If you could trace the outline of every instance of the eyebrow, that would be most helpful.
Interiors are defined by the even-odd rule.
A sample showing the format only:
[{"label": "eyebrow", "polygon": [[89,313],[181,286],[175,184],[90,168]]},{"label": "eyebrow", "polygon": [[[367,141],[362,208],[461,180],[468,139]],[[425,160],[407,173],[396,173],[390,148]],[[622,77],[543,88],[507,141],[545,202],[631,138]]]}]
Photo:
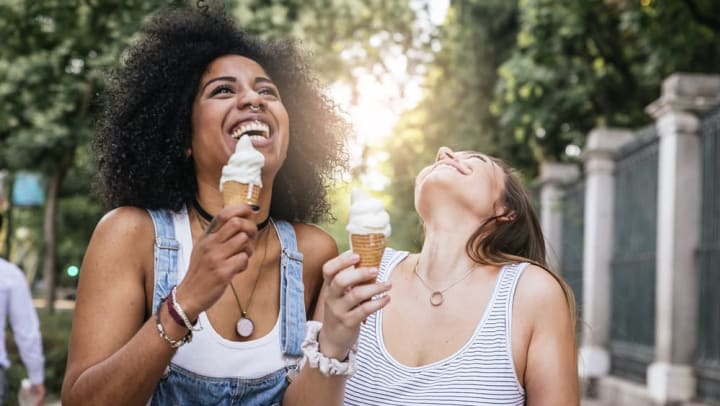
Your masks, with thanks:
[{"label": "eyebrow", "polygon": [[[204,84],[201,89],[201,92],[204,91],[207,86],[214,82],[220,81],[237,82],[236,78],[232,76],[222,76],[211,79]],[[254,79],[254,84],[263,83],[267,83],[275,85],[273,81],[267,77],[259,76]]]}]

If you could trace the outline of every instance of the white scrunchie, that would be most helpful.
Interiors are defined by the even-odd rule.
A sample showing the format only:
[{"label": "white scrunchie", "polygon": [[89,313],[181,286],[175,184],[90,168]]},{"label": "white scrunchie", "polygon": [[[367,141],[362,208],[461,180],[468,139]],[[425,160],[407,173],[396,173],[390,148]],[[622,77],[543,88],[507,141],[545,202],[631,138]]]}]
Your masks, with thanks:
[{"label": "white scrunchie", "polygon": [[350,376],[356,371],[356,362],[357,344],[353,345],[349,352],[347,360],[342,362],[334,358],[329,358],[319,351],[318,336],[323,323],[316,321],[308,321],[306,324],[306,337],[302,344],[302,349],[304,353],[304,357],[301,363],[301,368],[307,363],[312,368],[317,368],[326,377],[341,375]]}]

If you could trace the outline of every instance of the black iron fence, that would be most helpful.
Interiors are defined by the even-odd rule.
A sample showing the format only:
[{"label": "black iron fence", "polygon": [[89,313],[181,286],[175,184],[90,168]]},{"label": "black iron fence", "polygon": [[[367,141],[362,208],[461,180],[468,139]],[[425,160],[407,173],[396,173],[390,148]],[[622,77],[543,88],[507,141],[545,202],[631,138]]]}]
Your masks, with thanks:
[{"label": "black iron fence", "polygon": [[574,294],[577,306],[578,328],[583,320],[582,308],[583,292],[583,258],[584,226],[584,207],[585,187],[583,181],[579,181],[567,186],[564,193],[562,205],[563,212],[562,229],[561,272],[562,276],[570,286]]},{"label": "black iron fence", "polygon": [[614,241],[612,265],[612,315],[610,345],[611,361],[611,374],[642,383],[646,382],[646,368],[654,359],[655,309],[657,193],[658,177],[658,138],[655,126],[650,126],[638,131],[638,139],[621,149],[615,157]]},{"label": "black iron fence", "polygon": [[698,380],[698,397],[720,404],[720,295],[717,291],[720,287],[720,105],[702,117],[701,133],[702,183],[701,236],[698,254],[700,269],[698,336],[695,367]]}]

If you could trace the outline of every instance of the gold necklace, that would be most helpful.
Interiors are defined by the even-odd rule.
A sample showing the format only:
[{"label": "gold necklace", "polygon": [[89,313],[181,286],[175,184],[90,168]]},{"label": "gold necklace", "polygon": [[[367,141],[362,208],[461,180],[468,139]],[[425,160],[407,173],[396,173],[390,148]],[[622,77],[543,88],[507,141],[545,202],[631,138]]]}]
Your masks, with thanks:
[{"label": "gold necklace", "polygon": [[[248,338],[254,333],[254,323],[248,315],[248,311],[252,302],[257,285],[266,259],[269,241],[270,230],[268,229],[265,236],[265,244],[263,256],[250,295],[246,308],[243,308],[238,295],[231,280],[229,285],[235,298],[237,304],[239,308],[241,315],[236,324],[236,331],[239,336],[243,338]],[[203,231],[205,231],[209,223],[207,220],[206,220],[195,210],[195,215]],[[270,217],[268,217],[269,222],[274,223]]]},{"label": "gold necklace", "polygon": [[422,277],[418,271],[418,267],[420,258],[418,255],[418,259],[414,267],[414,273],[418,278],[425,288],[427,288],[431,293],[429,300],[432,306],[436,307],[442,305],[444,301],[444,297],[443,293],[467,278],[476,268],[475,264],[472,265],[461,278],[453,282],[448,286],[443,289],[435,289],[430,286]]},{"label": "gold necklace", "polygon": [[265,238],[265,244],[264,252],[253,287],[251,291],[247,306],[244,308],[241,303],[238,295],[231,279],[230,286],[240,311],[241,315],[236,324],[236,332],[240,337],[247,338],[253,334],[254,330],[254,323],[250,318],[248,314],[261,273],[266,259],[269,241],[270,230],[267,230]]}]

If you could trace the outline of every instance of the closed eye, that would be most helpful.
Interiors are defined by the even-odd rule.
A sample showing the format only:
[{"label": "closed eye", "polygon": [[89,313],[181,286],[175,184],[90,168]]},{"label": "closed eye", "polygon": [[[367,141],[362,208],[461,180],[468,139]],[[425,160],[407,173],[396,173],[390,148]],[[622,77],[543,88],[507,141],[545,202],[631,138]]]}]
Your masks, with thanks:
[{"label": "closed eye", "polygon": [[479,159],[483,162],[486,163],[487,161],[486,157],[482,155],[478,154],[471,154],[473,155],[469,155],[468,158],[475,158]]}]

